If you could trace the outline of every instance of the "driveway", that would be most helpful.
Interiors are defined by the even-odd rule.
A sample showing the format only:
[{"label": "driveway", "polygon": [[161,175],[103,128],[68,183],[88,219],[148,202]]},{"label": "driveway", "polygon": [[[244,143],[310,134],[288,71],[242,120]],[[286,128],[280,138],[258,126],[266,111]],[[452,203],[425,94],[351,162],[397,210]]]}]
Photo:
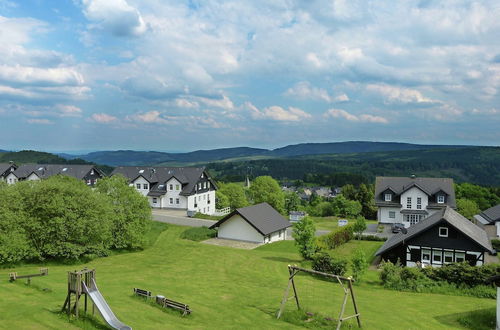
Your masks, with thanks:
[{"label": "driveway", "polygon": [[384,238],[389,238],[393,236],[394,235],[391,230],[391,225],[389,224],[384,224],[384,229],[383,231],[379,233],[378,230],[378,223],[373,224],[373,223],[367,225],[367,229],[363,232],[363,235],[371,235]]},{"label": "driveway", "polygon": [[202,243],[212,245],[229,247],[241,249],[248,249],[246,250],[254,249],[259,246],[263,245],[265,243],[258,243],[246,242],[242,241],[225,239],[217,238],[213,238],[200,242]]},{"label": "driveway", "polygon": [[152,209],[153,220],[160,222],[167,223],[177,225],[195,227],[209,227],[217,221],[194,218],[187,217],[185,210],[176,210],[162,209],[160,210],[156,209]]}]

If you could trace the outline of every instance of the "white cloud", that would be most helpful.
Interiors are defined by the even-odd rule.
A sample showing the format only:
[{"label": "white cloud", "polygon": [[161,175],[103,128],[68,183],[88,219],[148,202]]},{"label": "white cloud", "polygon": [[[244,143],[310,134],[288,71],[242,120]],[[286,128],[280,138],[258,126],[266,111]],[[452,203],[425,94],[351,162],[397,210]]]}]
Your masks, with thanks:
[{"label": "white cloud", "polygon": [[267,107],[262,110],[260,110],[252,104],[250,102],[246,102],[244,107],[249,110],[252,118],[257,119],[270,119],[278,121],[289,121],[294,122],[313,117],[310,114],[298,108],[294,107],[288,107],[288,110],[285,109],[279,106],[273,106]]},{"label": "white cloud", "polygon": [[27,67],[18,65],[14,66],[0,65],[0,80],[14,84],[33,85],[45,85],[43,86],[52,85],[82,85],[84,82],[82,75],[73,68],[47,68]]},{"label": "white cloud", "polygon": [[147,29],[146,25],[141,15],[137,9],[131,6],[124,0],[83,0],[84,10],[83,10],[85,17],[91,21],[95,22],[95,26],[109,31],[116,36],[137,36],[143,34]]},{"label": "white cloud", "polygon": [[384,117],[367,114],[354,115],[342,109],[330,109],[323,115],[326,117],[338,118],[342,118],[354,122],[361,122],[378,123],[387,124],[389,121]]},{"label": "white cloud", "polygon": [[183,98],[179,98],[174,101],[175,105],[180,108],[186,108],[190,109],[199,108],[199,103],[197,102],[188,100]]},{"label": "white cloud", "polygon": [[329,94],[325,89],[314,87],[307,81],[299,82],[287,90],[283,95],[288,96],[298,99],[307,100],[318,100],[327,102],[331,102],[333,100]]},{"label": "white cloud", "polygon": [[94,113],[96,114],[92,114],[90,118],[92,122],[93,121],[99,123],[106,124],[118,121],[118,118],[114,116],[106,114],[107,113]]},{"label": "white cloud", "polygon": [[196,99],[207,106],[211,107],[215,107],[227,110],[233,110],[235,107],[233,102],[225,95],[224,95],[219,99],[215,99],[203,97],[196,97]]},{"label": "white cloud", "polygon": [[385,97],[385,100],[389,103],[439,103],[439,101],[433,100],[429,98],[423,96],[421,92],[417,90],[408,88],[404,88],[382,84],[367,84],[366,89],[370,91],[375,92]]},{"label": "white cloud", "polygon": [[161,113],[156,110],[152,110],[154,111],[150,111],[142,113],[138,113],[133,115],[127,116],[127,120],[135,122],[148,123],[165,124],[169,124],[169,121],[162,117]]},{"label": "white cloud", "polygon": [[48,119],[27,119],[27,122],[31,124],[49,125],[50,125],[55,123]]},{"label": "white cloud", "polygon": [[82,112],[82,110],[78,107],[71,105],[67,105],[59,104],[55,106],[55,108],[61,117],[80,117]]}]

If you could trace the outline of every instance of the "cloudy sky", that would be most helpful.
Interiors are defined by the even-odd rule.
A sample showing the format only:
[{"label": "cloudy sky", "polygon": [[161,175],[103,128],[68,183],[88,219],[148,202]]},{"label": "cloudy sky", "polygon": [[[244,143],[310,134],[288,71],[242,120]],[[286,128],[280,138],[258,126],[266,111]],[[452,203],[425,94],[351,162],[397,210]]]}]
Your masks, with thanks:
[{"label": "cloudy sky", "polygon": [[445,144],[500,145],[500,1],[363,1],[347,0],[313,1],[291,0],[259,1],[75,0],[71,1],[49,0],[0,1],[0,149],[77,150],[98,150],[121,149],[180,151],[233,146],[276,147],[294,143],[358,140]]}]

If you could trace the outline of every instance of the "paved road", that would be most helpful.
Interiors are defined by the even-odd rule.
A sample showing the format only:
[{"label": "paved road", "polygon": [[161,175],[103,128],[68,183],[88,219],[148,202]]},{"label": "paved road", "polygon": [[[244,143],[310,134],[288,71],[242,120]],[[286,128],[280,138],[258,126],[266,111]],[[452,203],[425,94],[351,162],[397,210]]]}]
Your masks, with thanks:
[{"label": "paved road", "polygon": [[393,236],[394,235],[391,231],[391,226],[389,225],[384,225],[384,231],[381,233],[378,232],[378,223],[374,223],[376,224],[369,224],[368,223],[367,228],[363,233],[363,235],[372,235],[385,238],[389,238]]},{"label": "paved road", "polygon": [[156,212],[153,209],[152,215],[153,213],[153,220],[160,222],[167,223],[184,226],[197,227],[204,227],[202,226],[208,227],[214,224],[216,221],[201,219],[194,218],[190,218],[186,216],[179,216],[167,214]]}]

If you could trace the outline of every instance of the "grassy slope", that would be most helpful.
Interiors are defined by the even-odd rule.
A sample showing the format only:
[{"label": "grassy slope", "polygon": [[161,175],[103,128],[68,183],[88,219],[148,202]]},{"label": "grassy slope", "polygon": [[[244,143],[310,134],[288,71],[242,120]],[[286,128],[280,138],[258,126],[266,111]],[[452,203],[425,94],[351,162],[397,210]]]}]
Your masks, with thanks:
[{"label": "grassy slope", "polygon": [[[31,329],[94,328],[104,325],[102,320],[82,322],[69,324],[66,318],[57,314],[64,300],[66,292],[66,272],[86,266],[97,268],[97,283],[102,293],[119,319],[136,329],[181,329],[190,328],[203,329],[266,328],[299,328],[273,317],[278,308],[287,280],[287,264],[301,263],[292,242],[281,242],[250,251],[208,245],[179,239],[179,234],[186,228],[169,226],[151,248],[140,252],[116,255],[96,260],[88,264],[50,266],[49,277],[34,278],[31,288],[22,283],[8,283],[7,276],[11,269],[0,270],[0,309],[2,317],[0,328],[10,329],[15,328]],[[384,290],[379,287],[376,272],[371,270],[366,280],[355,288],[361,312],[364,329],[446,329],[459,327],[457,319],[466,312],[494,308],[495,300],[428,294],[417,294]],[[297,280],[303,305],[308,309],[337,317],[342,295],[339,285],[317,280],[307,276],[299,276]],[[188,304],[194,312],[191,316],[182,318],[176,313],[165,312],[132,297],[132,287],[140,287]],[[39,264],[15,268],[19,274],[37,272]],[[366,249],[371,250],[378,242],[352,242],[362,246],[367,243]],[[293,305],[290,301],[286,310],[293,311]],[[41,288],[49,288],[53,292],[44,292]],[[340,253],[349,254],[347,247]]]}]

